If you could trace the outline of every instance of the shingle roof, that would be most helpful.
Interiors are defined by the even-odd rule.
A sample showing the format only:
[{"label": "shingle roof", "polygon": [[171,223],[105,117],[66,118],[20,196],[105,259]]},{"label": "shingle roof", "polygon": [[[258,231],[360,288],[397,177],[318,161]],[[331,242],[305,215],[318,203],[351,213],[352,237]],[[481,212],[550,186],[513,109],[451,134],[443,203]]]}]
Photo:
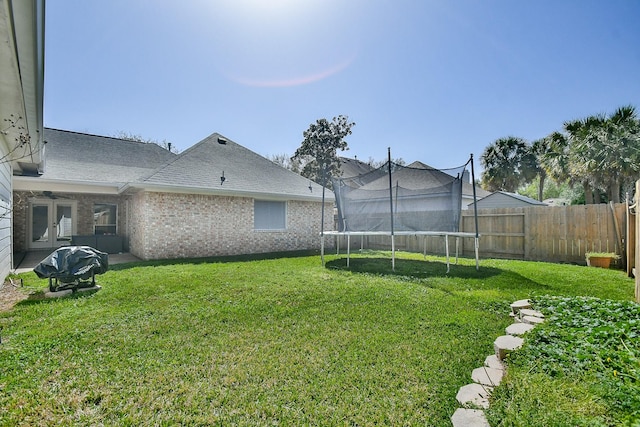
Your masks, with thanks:
[{"label": "shingle roof", "polygon": [[45,165],[44,172],[41,178],[54,180],[81,181],[96,183],[112,183],[123,184],[137,179],[141,176],[148,174],[163,164],[177,156],[155,144],[124,140],[116,138],[45,128],[44,132],[45,148]]},{"label": "shingle roof", "polygon": [[340,169],[341,173],[341,177],[346,177],[344,178],[352,177],[364,174],[374,170],[372,166],[366,163],[359,160],[344,157],[340,157],[339,159],[341,163]]},{"label": "shingle roof", "polygon": [[[295,173],[282,167],[250,150],[217,133],[214,133],[182,153],[174,159],[151,173],[137,180],[137,184],[151,184],[216,190],[216,192],[243,193],[263,193],[273,195],[279,195],[308,197],[321,196],[322,187]],[[224,172],[225,181],[221,183]],[[332,194],[327,193],[332,199]],[[308,189],[311,184],[312,190]]]},{"label": "shingle roof", "polygon": [[502,194],[506,196],[511,197],[518,200],[529,204],[536,205],[542,205],[546,206],[546,203],[542,202],[520,194],[503,191],[499,191],[491,194]]},{"label": "shingle roof", "polygon": [[[394,172],[393,178],[394,180],[393,185],[398,185],[405,188],[414,190],[426,188],[437,189],[450,182],[453,176],[439,170],[431,167],[419,161],[415,161],[408,166],[400,168]],[[385,175],[363,186],[362,189],[373,190],[380,190],[387,189],[389,185],[388,175]],[[469,197],[473,196],[473,185],[465,180],[463,182],[462,195]],[[476,193],[478,198],[492,194],[476,186]],[[357,175],[358,174],[350,175],[343,174],[343,177],[348,177]],[[425,169],[431,172],[432,173],[425,173]]]},{"label": "shingle roof", "polygon": [[[235,195],[242,194],[262,194],[266,197],[308,199],[319,199],[323,196],[321,186],[255,153],[219,134],[215,133],[180,154],[174,154],[155,144],[46,128],[45,133],[46,149],[45,153],[46,163],[44,173],[38,179],[77,183],[114,184],[119,188],[164,189],[180,192],[198,192]],[[327,190],[326,198],[333,201],[333,193]],[[225,181],[220,183],[224,171]]]},{"label": "shingle roof", "polygon": [[483,207],[489,203],[500,203],[500,200],[505,201],[503,200],[513,199],[528,205],[547,206],[547,204],[520,194],[503,191],[496,191],[478,200],[478,205]]}]

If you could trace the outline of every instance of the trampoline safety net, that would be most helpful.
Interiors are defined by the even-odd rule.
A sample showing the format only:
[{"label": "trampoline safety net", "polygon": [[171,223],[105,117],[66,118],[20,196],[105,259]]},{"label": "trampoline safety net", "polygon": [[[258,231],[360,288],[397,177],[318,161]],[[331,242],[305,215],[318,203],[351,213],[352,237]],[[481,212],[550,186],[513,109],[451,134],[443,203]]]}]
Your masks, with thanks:
[{"label": "trampoline safety net", "polygon": [[[448,169],[434,169],[418,161],[406,166],[401,166],[390,161],[381,167],[354,177],[342,177],[332,180],[338,212],[338,231],[347,232],[432,231],[437,232],[459,232],[463,180],[469,182],[469,175],[466,168],[469,162],[460,167]],[[389,213],[393,211],[393,220]]]}]

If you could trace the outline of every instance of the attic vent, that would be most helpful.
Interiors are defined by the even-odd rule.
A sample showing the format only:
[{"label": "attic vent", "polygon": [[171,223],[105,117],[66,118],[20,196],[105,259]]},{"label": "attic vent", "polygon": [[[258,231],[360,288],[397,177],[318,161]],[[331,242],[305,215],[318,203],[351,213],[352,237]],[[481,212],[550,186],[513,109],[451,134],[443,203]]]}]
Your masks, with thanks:
[{"label": "attic vent", "polygon": [[219,144],[224,145],[226,145],[227,141],[227,140],[222,138],[218,138],[217,140]]}]

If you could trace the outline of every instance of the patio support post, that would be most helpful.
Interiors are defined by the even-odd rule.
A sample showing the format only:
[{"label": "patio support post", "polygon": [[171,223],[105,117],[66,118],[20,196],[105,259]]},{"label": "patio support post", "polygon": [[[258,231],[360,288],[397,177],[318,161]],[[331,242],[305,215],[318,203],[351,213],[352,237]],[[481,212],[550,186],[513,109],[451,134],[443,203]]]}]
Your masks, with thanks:
[{"label": "patio support post", "polygon": [[388,147],[388,163],[389,185],[389,189],[390,211],[391,239],[392,253],[392,271],[395,271],[395,253],[394,230],[393,193],[392,177],[391,162],[391,158],[390,147]]}]

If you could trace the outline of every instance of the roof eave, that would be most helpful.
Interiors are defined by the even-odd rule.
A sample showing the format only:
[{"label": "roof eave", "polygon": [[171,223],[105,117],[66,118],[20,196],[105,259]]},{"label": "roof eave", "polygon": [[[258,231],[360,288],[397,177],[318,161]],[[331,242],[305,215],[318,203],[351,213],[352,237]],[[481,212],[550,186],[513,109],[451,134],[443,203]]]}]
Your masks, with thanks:
[{"label": "roof eave", "polygon": [[19,170],[18,160],[25,164],[37,165],[41,163],[44,146],[43,139],[43,108],[44,86],[44,17],[45,11],[44,0],[26,0],[22,1],[11,1],[7,3],[12,25],[12,42],[16,57],[17,76],[19,91],[19,105],[11,105],[10,115],[2,118],[14,121],[13,133],[9,132],[5,140],[11,144],[13,167]]},{"label": "roof eave", "polygon": [[12,176],[14,191],[53,191],[71,193],[85,193],[108,194],[119,194],[119,190],[120,184],[116,183],[98,182],[83,181],[59,180],[48,179],[39,177]]},{"label": "roof eave", "polygon": [[[308,196],[298,194],[276,193],[267,193],[254,191],[231,189],[217,189],[209,187],[183,186],[149,183],[128,183],[120,187],[119,194],[133,193],[142,191],[176,193],[236,197],[242,197],[275,200],[290,200],[316,202],[322,202],[322,195],[311,194]],[[333,193],[328,189],[325,194],[325,202],[333,202],[335,199]]]}]

